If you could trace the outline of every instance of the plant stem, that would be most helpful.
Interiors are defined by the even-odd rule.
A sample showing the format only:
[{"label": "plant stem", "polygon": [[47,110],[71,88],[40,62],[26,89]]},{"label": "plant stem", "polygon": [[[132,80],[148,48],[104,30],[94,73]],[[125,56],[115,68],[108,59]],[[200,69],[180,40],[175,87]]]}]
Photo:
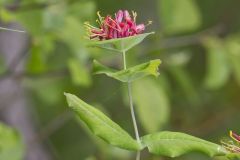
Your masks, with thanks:
[{"label": "plant stem", "polygon": [[[136,123],[136,118],[134,110],[133,102],[132,93],[131,86],[131,82],[128,82],[128,92],[130,107],[131,115],[133,123],[135,133],[136,139],[139,144],[141,143],[140,140],[138,129],[137,122]],[[122,52],[123,58],[123,62],[124,70],[128,69],[127,68],[126,59],[126,52],[124,51]],[[140,160],[140,151],[138,151],[136,156],[136,160]]]}]

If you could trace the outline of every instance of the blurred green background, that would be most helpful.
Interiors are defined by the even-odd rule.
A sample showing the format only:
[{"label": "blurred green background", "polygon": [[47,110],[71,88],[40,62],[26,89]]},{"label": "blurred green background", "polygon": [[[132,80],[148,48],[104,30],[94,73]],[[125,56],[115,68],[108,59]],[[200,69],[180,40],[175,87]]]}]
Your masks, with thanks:
[{"label": "blurred green background", "polygon": [[[134,153],[122,150],[109,146],[99,139],[92,136],[87,128],[74,115],[68,108],[63,92],[69,92],[77,95],[87,102],[97,107],[108,115],[130,133],[134,135],[125,86],[117,81],[104,76],[92,75],[91,70],[92,60],[96,59],[109,66],[122,69],[121,55],[115,54],[105,50],[86,47],[86,34],[83,24],[86,20],[95,25],[96,12],[100,10],[102,15],[113,14],[120,9],[136,10],[138,14],[137,23],[153,20],[153,24],[147,27],[147,31],[156,31],[155,35],[149,37],[127,54],[128,64],[130,66],[158,58],[163,62],[160,67],[160,76],[156,78],[146,78],[133,83],[133,96],[141,135],[163,130],[180,131],[218,143],[223,137],[228,136],[229,129],[240,133],[239,123],[240,87],[240,0],[144,0],[15,0],[0,0],[0,26],[27,31],[26,33],[22,33],[0,30],[0,118],[3,125],[0,129],[0,150],[3,154],[0,160],[20,160],[23,154],[26,160],[127,160],[134,159]],[[174,159],[181,160],[209,160],[206,156],[197,153],[193,153]],[[143,151],[143,160],[164,160],[169,158],[152,156]],[[18,143],[19,137],[18,132],[23,138],[23,142]],[[17,129],[18,133],[11,129],[7,126]],[[220,157],[215,159],[224,159]]]}]

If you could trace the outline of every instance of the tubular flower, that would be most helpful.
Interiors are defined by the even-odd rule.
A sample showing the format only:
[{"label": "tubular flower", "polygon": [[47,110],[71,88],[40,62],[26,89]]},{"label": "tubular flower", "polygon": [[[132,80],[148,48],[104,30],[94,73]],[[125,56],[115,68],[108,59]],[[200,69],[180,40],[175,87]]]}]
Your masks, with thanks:
[{"label": "tubular flower", "polygon": [[99,24],[99,28],[93,26],[86,22],[85,25],[88,31],[88,35],[90,39],[107,40],[111,39],[122,38],[136,35],[140,34],[144,32],[146,26],[150,24],[151,24],[151,20],[147,25],[144,24],[136,24],[136,21],[137,13],[133,11],[131,16],[127,10],[124,11],[120,10],[115,14],[114,18],[113,16],[107,15],[106,17],[102,17],[99,12],[97,13],[98,17],[97,23]]},{"label": "tubular flower", "polygon": [[230,132],[230,136],[235,142],[236,143],[232,142],[223,142],[222,140],[222,144],[225,149],[233,153],[240,153],[240,149],[239,145],[240,141],[240,135],[237,134],[231,131]]}]

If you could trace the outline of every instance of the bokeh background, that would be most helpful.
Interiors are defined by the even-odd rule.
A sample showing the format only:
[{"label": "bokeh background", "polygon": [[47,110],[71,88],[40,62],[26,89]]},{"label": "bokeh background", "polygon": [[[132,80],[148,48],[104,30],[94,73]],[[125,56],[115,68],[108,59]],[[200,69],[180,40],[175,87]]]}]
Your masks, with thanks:
[{"label": "bokeh background", "polygon": [[[129,67],[153,59],[160,58],[163,62],[159,68],[161,75],[157,78],[146,78],[133,84],[134,103],[141,135],[164,130],[184,132],[218,143],[223,137],[228,136],[229,129],[240,133],[239,123],[240,87],[240,0],[81,0],[0,0],[0,27],[4,27],[27,31],[22,33],[0,30],[0,117],[1,121],[0,134],[0,160],[21,160],[22,155],[26,160],[129,160],[134,159],[134,153],[111,147],[92,135],[83,123],[77,119],[67,106],[63,93],[68,92],[78,95],[82,99],[103,111],[134,136],[125,86],[117,81],[104,76],[96,76],[91,73],[92,60],[96,59],[109,66],[122,69],[121,55],[95,48],[89,48],[85,46],[85,30],[83,24],[86,20],[96,25],[96,12],[100,10],[102,15],[113,14],[120,9],[136,10],[138,14],[137,22],[153,21],[152,25],[147,27],[147,32],[156,31],[155,35],[149,37],[142,43],[127,53]],[[212,159],[198,153],[193,153],[174,159],[181,160],[208,160]],[[165,160],[170,159],[165,157],[155,157],[144,151],[142,160]],[[19,143],[19,135],[23,140]],[[214,159],[225,160],[219,157]]]}]

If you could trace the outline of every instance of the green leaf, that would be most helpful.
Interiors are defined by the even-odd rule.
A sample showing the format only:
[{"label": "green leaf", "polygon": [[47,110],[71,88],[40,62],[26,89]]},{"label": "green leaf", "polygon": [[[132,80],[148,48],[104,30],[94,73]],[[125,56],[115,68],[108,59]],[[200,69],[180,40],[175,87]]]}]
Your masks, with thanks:
[{"label": "green leaf", "polygon": [[226,157],[230,160],[240,160],[240,154],[232,153],[229,154],[228,153]]},{"label": "green leaf", "polygon": [[200,99],[199,98],[198,93],[195,88],[193,81],[189,74],[183,66],[175,65],[177,66],[168,66],[168,70],[169,72],[173,77],[176,82],[181,88],[186,97],[191,104],[198,104],[200,103]]},{"label": "green leaf", "polygon": [[227,54],[230,60],[231,68],[232,66],[233,73],[239,85],[240,85],[240,62],[239,64],[240,60],[240,40],[239,35],[236,35],[228,37],[227,41],[226,39],[226,44],[227,50],[229,54]]},{"label": "green leaf", "polygon": [[132,36],[124,38],[111,39],[111,40],[98,41],[90,42],[89,46],[95,46],[101,48],[110,50],[118,52],[125,52],[132,48],[143,41],[146,37],[152,34],[154,34],[154,32],[149,32],[151,33],[138,34],[140,35]]},{"label": "green leaf", "polygon": [[0,123],[0,159],[3,160],[22,160],[24,155],[24,146],[21,138],[19,134],[14,130],[8,127],[3,124]]},{"label": "green leaf", "polygon": [[210,89],[217,89],[221,87],[226,83],[229,78],[230,74],[230,69],[228,61],[227,53],[223,43],[222,43],[220,39],[214,38],[207,38],[209,39],[204,39],[204,43],[207,50],[207,74],[205,80],[205,85]]},{"label": "green leaf", "polygon": [[161,155],[169,157],[177,157],[189,152],[196,151],[204,153],[212,157],[212,156],[225,155],[227,152],[223,147],[217,144],[209,142],[193,136],[182,133],[176,132],[163,131],[165,132],[161,132],[152,134],[142,137],[142,141],[144,145],[148,147],[150,153],[156,154],[157,155]]},{"label": "green leaf", "polygon": [[74,56],[83,61],[87,61],[89,57],[89,52],[85,46],[87,39],[84,38],[85,34],[85,31],[82,22],[78,22],[80,21],[76,18],[71,16],[65,18],[65,24],[64,29],[60,28],[56,31],[61,32],[61,34],[58,34],[59,38],[66,44],[74,55]]},{"label": "green leaf", "polygon": [[82,121],[84,121],[84,122],[95,135],[101,138],[111,145],[121,148],[129,150],[139,150],[142,148],[140,144],[135,140],[124,130],[117,124],[115,123],[100,111],[86,103],[74,95],[67,93],[65,93],[66,98],[67,96],[67,101],[70,108],[74,110]]},{"label": "green leaf", "polygon": [[[6,63],[5,65],[6,61],[5,63],[4,59],[2,55],[4,54],[0,55],[0,74],[4,74],[7,70]],[[1,54],[1,53],[0,52],[0,54]]]},{"label": "green leaf", "polygon": [[45,11],[43,13],[43,18],[42,16],[43,22],[44,30],[50,30],[55,31],[60,28],[63,29],[64,25],[64,18],[66,15],[66,9],[67,7],[61,3],[58,4],[52,5],[51,5],[45,9]]},{"label": "green leaf", "polygon": [[46,55],[42,50],[41,46],[35,45],[37,46],[32,46],[30,53],[31,53],[29,57],[28,61],[26,65],[27,65],[27,69],[29,73],[42,73],[46,71],[47,69],[46,59]]},{"label": "green leaf", "polygon": [[[13,13],[5,8],[3,7],[2,9],[0,6],[0,16],[2,21],[6,23],[10,23],[10,22],[15,20],[15,18],[14,13]],[[1,3],[0,1],[0,5],[1,7]]]},{"label": "green leaf", "polygon": [[79,60],[72,58],[70,59],[69,59],[68,63],[68,67],[70,71],[72,80],[74,84],[81,86],[85,86],[87,87],[91,85],[91,80],[90,75],[87,68],[82,64],[81,64]]},{"label": "green leaf", "polygon": [[44,33],[43,18],[43,12],[40,10],[29,10],[31,11],[17,12],[16,17],[17,21],[30,33],[35,36],[39,36]]},{"label": "green leaf", "polygon": [[74,16],[82,19],[80,20],[82,21],[89,21],[89,20],[94,18],[95,17],[96,9],[96,5],[94,1],[77,1],[69,5],[68,12],[69,15]]},{"label": "green leaf", "polygon": [[169,100],[163,87],[161,83],[158,83],[149,78],[145,78],[135,82],[132,85],[133,100],[135,105],[136,105],[136,110],[137,112],[142,125],[147,132],[155,132],[162,128],[167,122],[169,118],[170,111]]},{"label": "green leaf", "polygon": [[126,70],[116,71],[107,67],[106,67],[95,60],[94,61],[94,69],[93,69],[95,74],[105,74],[110,77],[114,78],[122,82],[131,82],[141,78],[149,75],[153,75],[157,77],[159,75],[158,68],[161,63],[162,62],[158,59],[154,60],[152,60],[149,62],[138,65],[127,69]]},{"label": "green leaf", "polygon": [[159,8],[160,14],[160,20],[162,21],[163,29],[166,33],[172,33],[172,34],[184,32],[193,31],[199,28],[201,24],[201,14],[199,9],[195,1],[193,0],[183,0],[179,1],[173,0],[161,0],[162,1],[159,1],[160,10]]}]

